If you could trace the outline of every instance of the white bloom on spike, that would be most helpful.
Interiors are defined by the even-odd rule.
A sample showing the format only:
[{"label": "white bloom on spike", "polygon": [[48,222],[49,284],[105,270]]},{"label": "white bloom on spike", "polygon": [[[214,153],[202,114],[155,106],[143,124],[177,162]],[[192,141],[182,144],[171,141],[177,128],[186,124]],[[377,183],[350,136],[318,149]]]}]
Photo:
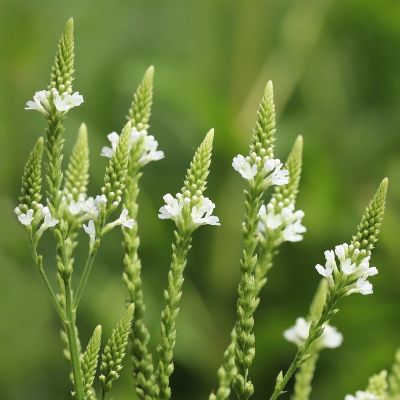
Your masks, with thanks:
[{"label": "white bloom on spike", "polygon": [[356,268],[356,264],[354,263],[352,263],[351,259],[347,258],[347,259],[342,260],[340,265],[342,272],[346,275],[350,275],[355,272]]},{"label": "white bloom on spike", "polygon": [[183,206],[183,201],[181,197],[178,201],[178,199],[173,197],[172,195],[168,193],[168,194],[164,195],[163,198],[165,202],[165,205],[160,208],[159,211],[158,217],[161,219],[171,219],[175,221],[176,222],[180,217],[182,212]]},{"label": "white bloom on spike", "polygon": [[257,165],[255,164],[250,164],[243,155],[240,154],[233,158],[233,160],[232,165],[235,170],[240,173],[240,174],[244,179],[249,180],[253,179],[254,177],[257,173]]},{"label": "white bloom on spike", "polygon": [[208,197],[204,197],[198,206],[194,206],[191,211],[191,215],[193,223],[198,226],[207,224],[210,225],[220,225],[219,219],[217,216],[211,215],[215,207],[215,205]]},{"label": "white bloom on spike", "polygon": [[285,185],[289,183],[289,174],[288,170],[284,169],[282,169],[282,163],[275,168],[271,175],[271,180],[273,184],[278,186]]},{"label": "white bloom on spike", "polygon": [[107,203],[107,199],[105,195],[103,194],[101,195],[97,195],[95,199],[92,197],[87,198],[85,201],[82,201],[81,206],[81,210],[85,213],[87,217],[91,219],[95,219],[97,218],[102,207]]},{"label": "white bloom on spike", "polygon": [[159,150],[157,150],[158,146],[158,143],[152,135],[146,135],[144,141],[144,150],[142,155],[140,159],[139,158],[139,163],[144,166],[145,165],[152,161],[157,161],[164,158],[164,152]]},{"label": "white bloom on spike", "polygon": [[[354,293],[360,293],[364,295],[371,294],[373,293],[373,286],[368,280],[369,277],[378,274],[378,268],[369,266],[370,256],[363,253],[345,243],[335,247],[334,251],[330,250],[325,252],[326,263],[325,268],[318,264],[316,268],[320,274],[329,279],[330,285],[334,284],[332,273],[335,272],[334,278],[337,279],[337,274],[341,274],[342,278],[347,280],[347,295]],[[338,264],[335,263],[335,254],[339,260]]]},{"label": "white bloom on spike", "polygon": [[292,204],[283,208],[277,212],[273,203],[269,203],[266,207],[262,205],[259,211],[259,219],[258,229],[260,237],[265,240],[265,233],[267,233],[279,238],[277,240],[281,242],[285,241],[294,242],[300,241],[304,238],[302,234],[306,232],[306,228],[301,223],[304,216],[304,212],[300,210],[294,211],[294,205]]},{"label": "white bloom on spike", "polygon": [[325,325],[324,327],[324,331],[320,339],[320,345],[325,348],[336,348],[340,346],[342,344],[343,340],[343,335],[339,332],[338,332],[337,328],[329,325]]},{"label": "white bloom on spike", "polygon": [[95,225],[93,220],[89,220],[88,224],[86,225],[83,224],[83,228],[85,232],[89,235],[89,243],[90,247],[92,247],[95,241],[96,237],[96,232]]},{"label": "white bloom on spike", "polygon": [[344,400],[382,400],[382,398],[376,395],[366,391],[357,391],[355,395],[346,395]]},{"label": "white bloom on spike", "polygon": [[296,319],[295,325],[284,331],[283,335],[286,340],[294,343],[298,346],[301,346],[308,337],[311,324],[304,319],[304,318],[301,317]]},{"label": "white bloom on spike", "polygon": [[34,218],[34,211],[33,209],[29,209],[26,213],[22,213],[18,207],[14,210],[18,218],[18,220],[22,225],[27,226],[31,225],[32,222]]},{"label": "white bloom on spike", "polygon": [[[301,346],[309,336],[309,331],[312,323],[301,317],[296,319],[295,325],[288,329],[284,331],[284,335],[285,339],[296,344],[297,346]],[[343,340],[343,336],[336,328],[329,325],[325,325],[323,333],[317,341],[319,348],[336,348],[340,346]]]},{"label": "white bloom on spike", "polygon": [[281,167],[282,165],[281,161],[279,159],[275,159],[269,158],[265,161],[264,166],[265,170],[268,172],[270,172],[274,170],[278,167]]},{"label": "white bloom on spike", "polygon": [[357,290],[360,294],[365,295],[372,294],[373,292],[373,288],[372,284],[368,281],[366,277],[362,277],[358,279],[356,285]]},{"label": "white bloom on spike", "polygon": [[43,104],[47,105],[49,92],[45,90],[41,90],[43,91],[38,91],[34,94],[33,101],[31,100],[26,103],[25,111],[26,110],[34,110],[38,111],[47,117],[48,113],[48,112]]},{"label": "white bloom on spike", "polygon": [[283,231],[283,237],[285,241],[293,242],[297,242],[303,240],[303,236],[302,234],[306,232],[306,228],[302,225],[300,221],[295,221],[297,222],[288,225]]},{"label": "white bloom on spike", "polygon": [[48,228],[56,226],[59,222],[59,220],[55,218],[53,218],[50,211],[48,207],[47,206],[42,208],[41,212],[44,219],[43,223],[40,229],[44,228],[43,230]]},{"label": "white bloom on spike", "polygon": [[133,227],[135,221],[133,220],[135,219],[130,219],[128,216],[128,211],[125,207],[122,211],[120,216],[116,222],[118,224],[130,229]]},{"label": "white bloom on spike", "polygon": [[80,106],[83,102],[83,96],[78,92],[74,92],[72,95],[66,92],[60,94],[56,89],[52,89],[53,102],[55,107],[56,107],[57,111],[62,112],[67,112],[71,109],[75,107]]},{"label": "white bloom on spike", "polygon": [[112,132],[108,134],[107,137],[111,144],[111,147],[105,146],[102,148],[101,152],[101,156],[108,157],[106,158],[111,158],[119,142],[120,137],[119,136],[116,132]]}]

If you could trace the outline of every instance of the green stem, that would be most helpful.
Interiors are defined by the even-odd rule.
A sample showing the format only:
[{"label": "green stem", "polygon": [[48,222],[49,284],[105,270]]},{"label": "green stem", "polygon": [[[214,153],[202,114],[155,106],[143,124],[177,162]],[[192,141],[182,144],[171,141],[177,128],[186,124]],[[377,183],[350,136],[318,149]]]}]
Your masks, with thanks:
[{"label": "green stem", "polygon": [[300,367],[299,371],[296,373],[295,378],[294,395],[292,396],[292,400],[309,400],[310,395],[312,388],[312,381],[314,374],[316,365],[319,355],[318,351],[314,349],[311,353],[310,358],[305,361]]},{"label": "green stem", "polygon": [[43,283],[46,289],[50,299],[58,315],[62,321],[65,321],[65,315],[64,311],[61,307],[57,299],[57,297],[48,279],[43,267],[43,257],[37,253],[36,247],[31,237],[29,241],[29,245],[34,262]]},{"label": "green stem", "polygon": [[336,312],[336,306],[338,301],[343,294],[341,284],[336,287],[330,288],[321,316],[318,321],[311,324],[309,335],[307,339],[304,343],[298,350],[289,368],[282,378],[278,379],[273,393],[270,398],[270,400],[276,400],[282,393],[288,382],[294,373],[309,357],[312,344],[320,337],[323,332],[323,326]]},{"label": "green stem", "polygon": [[[236,372],[235,359],[235,348],[236,332],[234,327],[231,332],[231,340],[224,353],[223,363],[218,370],[218,387],[217,391],[209,396],[209,400],[224,400],[228,398],[231,392],[230,388]],[[273,258],[277,251],[270,241],[265,247],[262,247],[261,253],[255,268],[255,296],[258,305],[259,302],[259,296],[262,289],[267,281],[267,275],[273,264]]]},{"label": "green stem", "polygon": [[235,348],[235,362],[237,369],[237,373],[233,381],[233,387],[237,395],[238,400],[248,400],[254,392],[254,388],[249,376],[249,369],[253,361],[255,349],[255,339],[253,331],[254,321],[254,313],[257,306],[256,295],[257,286],[255,280],[255,271],[257,259],[256,250],[259,240],[257,234],[257,225],[259,220],[258,213],[261,201],[261,196],[263,192],[261,185],[256,183],[251,187],[249,192],[245,192],[246,197],[245,206],[245,215],[243,227],[243,252],[240,260],[241,278],[238,288],[237,315],[235,329],[237,337]]},{"label": "green stem", "polygon": [[[129,302],[135,304],[134,317],[134,323],[131,328],[130,335],[132,370],[136,393],[139,399],[143,400],[156,398],[155,387],[155,381],[153,359],[148,347],[150,339],[150,335],[144,320],[145,308],[143,294],[141,273],[142,267],[138,252],[140,241],[138,233],[138,226],[137,223],[130,229],[123,229],[123,247],[125,252],[123,260],[124,266],[123,279],[127,292]],[[139,181],[142,175],[140,171],[139,165],[132,156],[125,194],[124,206],[128,211],[131,218],[137,220],[138,209]]]},{"label": "green stem", "polygon": [[77,400],[84,400],[84,387],[83,383],[81,367],[80,362],[80,355],[78,349],[78,341],[76,333],[75,318],[75,311],[73,310],[72,291],[70,283],[70,279],[66,279],[68,280],[64,280],[66,303],[66,315],[67,321],[66,326],[68,338],[71,359],[72,371],[74,379],[74,383],[76,394]]},{"label": "green stem", "polygon": [[99,245],[99,241],[96,241],[93,247],[89,252],[79,283],[75,295],[73,304],[74,310],[76,310],[82,297],[84,291],[89,277],[94,260],[95,256],[96,256]]},{"label": "green stem", "polygon": [[161,315],[161,335],[160,342],[157,349],[159,357],[159,362],[156,374],[159,393],[158,400],[168,400],[171,396],[171,390],[169,386],[169,380],[174,367],[173,360],[173,355],[176,339],[176,322],[179,311],[179,306],[182,293],[182,287],[184,279],[183,274],[186,264],[187,255],[191,245],[191,233],[178,229],[175,233],[175,240],[173,246],[173,250],[171,266],[168,276],[168,287],[164,294],[165,306]]}]

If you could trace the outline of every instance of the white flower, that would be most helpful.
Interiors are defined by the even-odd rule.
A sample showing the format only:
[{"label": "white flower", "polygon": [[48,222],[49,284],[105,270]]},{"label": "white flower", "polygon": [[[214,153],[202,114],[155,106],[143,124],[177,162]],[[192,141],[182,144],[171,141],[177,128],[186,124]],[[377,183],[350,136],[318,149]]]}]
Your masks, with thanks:
[{"label": "white flower", "polygon": [[294,211],[294,204],[284,207],[279,211],[277,213],[274,205],[271,201],[267,206],[263,205],[261,206],[258,214],[260,218],[258,228],[259,233],[262,239],[264,239],[264,233],[267,231],[277,233],[278,239],[280,242],[285,241],[294,242],[301,241],[303,237],[302,233],[306,232],[306,228],[301,223],[302,219],[304,216],[304,212],[300,210]]},{"label": "white flower", "polygon": [[121,213],[120,217],[115,221],[118,224],[130,229],[133,227],[135,221],[133,220],[135,219],[129,219],[128,216],[128,210],[125,208],[124,208]]},{"label": "white flower", "polygon": [[301,317],[296,319],[295,325],[288,329],[284,331],[283,335],[286,340],[294,343],[299,346],[301,346],[308,337],[311,324],[303,318]]},{"label": "white flower", "polygon": [[254,177],[257,173],[257,165],[255,164],[251,165],[246,159],[243,155],[240,154],[235,157],[234,158],[232,164],[233,168],[238,172],[239,172],[244,179],[249,180],[253,179]]},{"label": "white flower", "polygon": [[[296,344],[297,346],[301,346],[309,336],[309,331],[312,323],[301,317],[296,319],[295,325],[288,329],[284,331],[284,335],[285,339]],[[324,330],[317,343],[320,348],[334,348],[338,347],[342,344],[343,338],[342,334],[338,332],[336,328],[329,325],[325,325]]]},{"label": "white flower", "polygon": [[171,219],[175,221],[176,222],[179,218],[181,215],[183,207],[183,201],[181,197],[178,201],[178,199],[173,197],[172,195],[168,193],[168,194],[164,195],[163,198],[166,204],[159,209],[159,212],[158,217],[161,219]]},{"label": "white flower", "polygon": [[53,101],[54,105],[59,112],[66,112],[68,111],[72,108],[79,106],[83,103],[83,96],[78,92],[74,92],[72,95],[66,92],[60,94],[56,89],[52,89]]},{"label": "white flower", "polygon": [[208,197],[204,197],[198,206],[194,206],[191,211],[191,215],[193,223],[198,226],[207,224],[212,225],[220,225],[218,216],[211,215],[215,207],[215,205]]},{"label": "white flower", "polygon": [[275,159],[267,158],[267,159],[264,164],[264,167],[267,172],[270,172],[274,170],[278,167],[281,167],[282,165],[281,161],[279,159]]},{"label": "white flower", "polygon": [[355,395],[356,396],[350,395],[346,395],[344,400],[380,400],[382,399],[378,396],[369,392],[365,391],[357,391]]},{"label": "white flower", "polygon": [[158,143],[152,135],[146,135],[144,141],[144,150],[139,161],[140,164],[144,166],[145,165],[152,161],[157,161],[164,158],[164,152],[159,150],[157,150],[158,146]]},{"label": "white flower", "polygon": [[82,201],[81,207],[82,211],[90,218],[97,218],[102,207],[107,203],[107,199],[105,195],[103,194],[101,195],[97,195],[95,199],[92,197],[87,198],[83,203]]},{"label": "white flower", "polygon": [[284,229],[283,233],[283,237],[285,241],[293,242],[297,242],[303,240],[303,235],[301,234],[306,232],[306,228],[302,225],[300,221],[296,221],[295,223],[290,224]]},{"label": "white flower", "polygon": [[329,325],[325,325],[327,326],[324,326],[324,331],[319,340],[320,340],[320,345],[325,348],[336,348],[340,346],[342,344],[343,340],[343,335],[339,332],[338,332],[337,328]]},{"label": "white flower", "polygon": [[31,225],[32,222],[34,218],[34,211],[33,209],[29,209],[26,213],[22,213],[18,207],[14,210],[17,216],[19,221],[22,225],[27,226]]},{"label": "white flower", "polygon": [[111,144],[111,147],[104,146],[101,151],[101,156],[108,157],[106,158],[111,158],[119,142],[120,137],[119,136],[116,132],[112,132],[108,134],[107,137]]},{"label": "white flower", "polygon": [[85,232],[89,235],[89,243],[90,247],[92,247],[95,241],[96,237],[96,232],[95,225],[93,220],[89,220],[88,224],[86,225],[83,224],[83,228]]},{"label": "white flower", "polygon": [[271,176],[271,180],[273,184],[278,186],[285,185],[289,183],[289,174],[288,170],[284,169],[282,169],[282,164],[279,164],[272,173]]},{"label": "white flower", "polygon": [[46,116],[48,115],[48,112],[44,106],[43,103],[46,105],[48,98],[49,92],[45,90],[40,90],[42,91],[37,91],[34,95],[33,100],[28,101],[26,104],[25,110],[36,110]]},{"label": "white flower", "polygon": [[373,288],[372,284],[368,281],[366,277],[362,277],[358,279],[356,285],[356,292],[357,290],[360,294],[365,295],[372,294],[373,292]]},{"label": "white flower", "polygon": [[59,222],[59,220],[55,218],[53,218],[50,211],[48,207],[47,206],[42,208],[41,212],[44,219],[43,223],[40,229],[44,228],[43,230],[48,228],[56,226]]},{"label": "white flower", "polygon": [[[360,293],[365,295],[374,293],[372,285],[368,280],[369,277],[378,274],[378,268],[369,266],[370,256],[363,253],[358,249],[355,249],[346,243],[336,246],[334,251],[330,250],[325,252],[326,263],[325,268],[318,264],[316,267],[317,271],[323,276],[329,279],[330,286],[334,284],[333,276],[332,275],[335,270],[335,279],[337,278],[337,274],[339,274],[346,279],[347,295],[354,293]],[[339,260],[339,270],[338,268],[335,259],[335,254]]]}]

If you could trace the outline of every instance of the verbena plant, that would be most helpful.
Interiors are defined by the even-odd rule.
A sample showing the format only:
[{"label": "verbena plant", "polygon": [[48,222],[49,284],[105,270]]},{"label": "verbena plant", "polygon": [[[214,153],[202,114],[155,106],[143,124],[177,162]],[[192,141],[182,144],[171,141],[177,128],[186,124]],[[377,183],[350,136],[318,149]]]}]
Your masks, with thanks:
[{"label": "verbena plant", "polygon": [[[26,109],[39,111],[47,121],[45,135],[37,140],[24,168],[21,193],[15,213],[27,232],[29,245],[34,263],[59,319],[65,355],[71,366],[72,396],[79,400],[105,399],[120,374],[126,352],[130,352],[133,385],[137,398],[144,400],[167,400],[171,398],[170,378],[174,368],[173,357],[176,338],[176,321],[179,313],[185,269],[194,231],[203,225],[220,225],[218,217],[213,215],[214,203],[204,195],[210,167],[214,130],[209,131],[195,153],[186,173],[182,189],[174,196],[166,194],[158,215],[160,219],[171,219],[175,225],[171,262],[161,318],[161,332],[156,354],[149,348],[150,334],[145,322],[145,306],[142,286],[137,218],[140,177],[146,164],[165,157],[154,137],[148,134],[153,92],[153,66],[147,70],[135,93],[120,135],[115,132],[108,135],[111,146],[102,148],[101,155],[109,158],[104,177],[104,183],[96,196],[88,197],[87,190],[89,175],[89,152],[86,126],[82,123],[66,169],[62,169],[64,138],[64,121],[69,111],[83,102],[83,97],[72,89],[74,66],[73,20],[69,20],[59,42],[48,88],[35,93],[33,100],[27,102]],[[218,388],[209,395],[209,400],[225,400],[234,394],[240,400],[250,399],[254,391],[250,370],[255,352],[254,315],[275,256],[282,242],[301,242],[306,229],[302,224],[303,212],[295,208],[301,174],[303,139],[298,136],[284,166],[274,155],[275,129],[275,111],[272,82],[268,82],[257,113],[257,119],[247,154],[234,157],[232,167],[245,179],[243,235],[236,318],[218,375]],[[287,371],[278,373],[274,390],[269,399],[274,400],[284,394],[287,383],[295,375],[293,400],[306,400],[310,396],[314,372],[321,349],[339,347],[343,337],[329,322],[339,310],[341,299],[354,293],[371,294],[373,289],[368,277],[378,274],[377,268],[370,266],[371,253],[377,240],[383,218],[388,179],[384,179],[367,207],[351,240],[325,252],[325,264],[315,266],[322,277],[306,318],[298,318],[294,326],[284,332],[284,337],[299,347]],[[82,349],[75,317],[95,258],[104,236],[117,226],[121,227],[124,253],[122,273],[127,299],[126,309],[101,351],[101,325],[96,327],[86,347]],[[391,374],[383,371],[370,379],[367,388],[344,399],[400,399],[400,353],[397,351]],[[50,231],[56,239],[56,287],[51,283],[39,245],[46,230]],[[82,227],[89,237],[87,256],[77,287],[72,287],[78,232]],[[269,202],[265,201],[265,193],[270,186],[274,186]]]}]

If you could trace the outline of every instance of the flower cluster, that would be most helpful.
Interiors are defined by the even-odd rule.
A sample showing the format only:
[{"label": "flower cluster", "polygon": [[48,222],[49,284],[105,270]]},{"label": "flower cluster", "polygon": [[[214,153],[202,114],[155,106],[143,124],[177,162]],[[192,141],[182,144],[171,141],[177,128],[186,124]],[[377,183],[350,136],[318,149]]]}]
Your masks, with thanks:
[{"label": "flower cluster", "polygon": [[355,395],[346,395],[344,400],[382,400],[382,398],[381,397],[367,391],[357,391]]},{"label": "flower cluster", "polygon": [[263,205],[261,207],[258,214],[260,219],[258,226],[258,231],[261,239],[265,238],[266,233],[269,236],[273,234],[277,238],[276,240],[280,243],[285,241],[296,242],[303,240],[303,233],[305,233],[306,229],[302,224],[302,218],[304,217],[304,213],[301,209],[295,211],[293,203],[285,207],[279,203],[275,206],[271,201],[267,206]]},{"label": "flower cluster", "polygon": [[[139,158],[139,164],[143,166],[147,164],[152,161],[156,161],[164,158],[164,152],[156,149],[158,148],[158,143],[153,135],[148,135],[147,130],[142,130],[138,131],[136,128],[132,128],[131,135],[131,146],[140,141],[138,140],[143,140],[143,144],[142,151]],[[120,136],[116,132],[113,132],[107,135],[107,137],[111,144],[111,147],[106,146],[102,148],[101,155],[108,158],[111,158],[120,140]]]},{"label": "flower cluster", "polygon": [[[300,347],[305,341],[308,337],[311,325],[312,323],[301,317],[296,319],[295,325],[288,329],[284,331],[284,338],[289,341],[294,343]],[[317,345],[320,349],[325,348],[336,348],[341,345],[343,340],[343,336],[336,328],[326,324],[322,335],[317,341]]]},{"label": "flower cluster", "polygon": [[[95,222],[99,215],[102,209],[107,203],[107,199],[104,194],[98,195],[94,198],[92,197],[88,197],[84,194],[80,194],[77,201],[74,201],[72,195],[67,195],[63,198],[68,211],[73,217],[78,218],[81,222],[89,220],[87,225],[83,224],[83,228],[89,236],[91,245],[93,244],[96,238],[96,229]],[[106,225],[105,232],[109,231],[116,226],[120,225],[130,229],[134,224],[134,220],[129,218],[128,214],[128,210],[124,208],[121,213],[120,217],[116,220]]]},{"label": "flower cluster", "polygon": [[283,165],[280,160],[266,157],[263,159],[254,152],[249,156],[245,157],[240,154],[233,158],[232,166],[245,180],[251,180],[259,173],[261,173],[268,178],[268,184],[277,185],[286,185],[289,181],[289,174],[287,170],[282,168]]},{"label": "flower cluster", "polygon": [[79,106],[83,103],[83,96],[78,93],[80,92],[75,92],[72,94],[65,92],[60,94],[54,87],[50,90],[43,90],[39,91],[34,94],[33,100],[27,101],[25,109],[28,110],[34,110],[38,111],[44,115],[48,116],[53,105],[58,112],[62,113],[66,113],[72,108]]},{"label": "flower cluster", "polygon": [[17,216],[20,223],[26,227],[30,227],[34,221],[37,225],[42,219],[43,221],[38,231],[39,237],[47,229],[56,226],[59,222],[59,220],[53,217],[48,207],[41,204],[36,204],[36,210],[32,209],[28,209],[25,213],[21,211],[20,207],[16,207],[14,211]]},{"label": "flower cluster", "polygon": [[165,203],[165,205],[160,208],[158,217],[161,219],[171,219],[177,223],[182,220],[185,206],[190,209],[191,222],[194,229],[202,225],[220,225],[219,218],[216,216],[212,215],[215,205],[208,197],[201,197],[197,204],[191,207],[191,202],[190,197],[186,197],[179,193],[174,197],[169,193],[163,196]]},{"label": "flower cluster", "polygon": [[[368,280],[369,277],[378,274],[378,271],[376,267],[369,267],[370,255],[364,250],[361,251],[353,246],[346,244],[336,246],[334,251],[332,250],[328,250],[324,253],[326,261],[325,266],[318,264],[315,267],[319,274],[320,274],[328,280],[330,286],[334,286],[336,280],[337,281],[344,280],[347,291],[347,294],[358,293],[365,295],[374,293],[372,285]],[[335,255],[338,259],[339,263],[336,262]]]}]

